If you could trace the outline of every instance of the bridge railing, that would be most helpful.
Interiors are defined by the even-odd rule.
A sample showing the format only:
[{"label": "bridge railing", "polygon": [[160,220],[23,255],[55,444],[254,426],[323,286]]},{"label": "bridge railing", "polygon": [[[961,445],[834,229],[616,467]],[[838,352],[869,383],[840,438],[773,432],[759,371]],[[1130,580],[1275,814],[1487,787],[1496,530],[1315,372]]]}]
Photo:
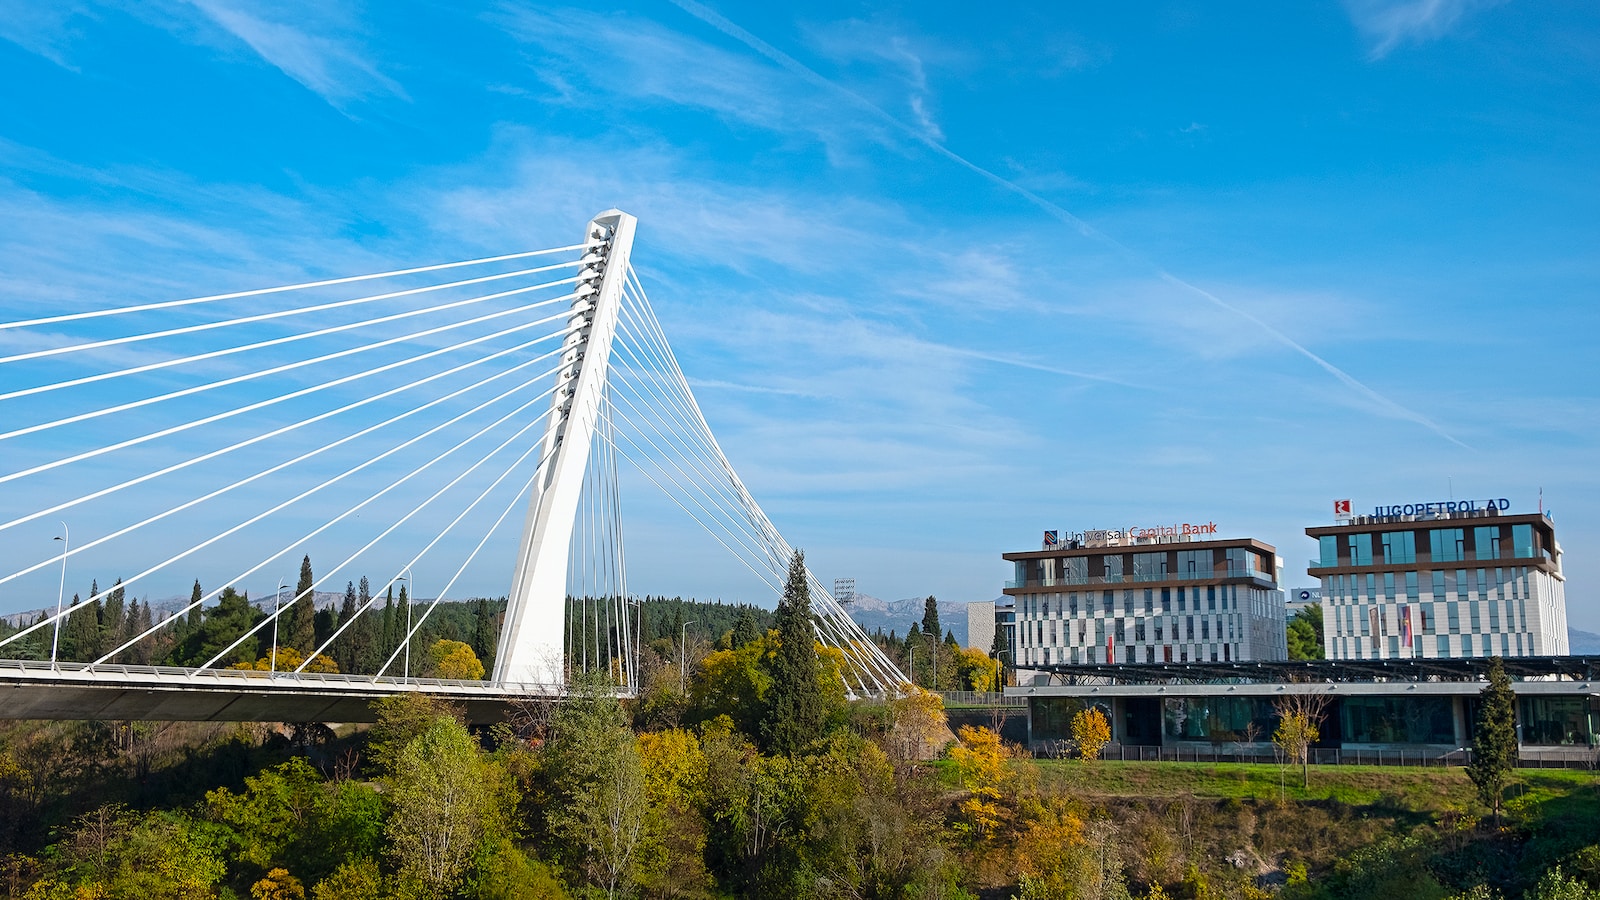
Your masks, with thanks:
[{"label": "bridge railing", "polygon": [[396,689],[418,688],[449,689],[453,694],[466,692],[547,695],[562,693],[564,686],[552,684],[410,677],[380,677],[340,673],[277,672],[236,669],[196,669],[184,667],[114,664],[91,665],[87,663],[0,659],[0,677],[9,671],[32,680],[43,680],[56,677],[76,682],[104,682],[115,685],[139,680],[140,675],[150,682],[172,684],[222,684],[248,682],[253,687],[294,687],[321,686],[339,689],[379,688]]}]

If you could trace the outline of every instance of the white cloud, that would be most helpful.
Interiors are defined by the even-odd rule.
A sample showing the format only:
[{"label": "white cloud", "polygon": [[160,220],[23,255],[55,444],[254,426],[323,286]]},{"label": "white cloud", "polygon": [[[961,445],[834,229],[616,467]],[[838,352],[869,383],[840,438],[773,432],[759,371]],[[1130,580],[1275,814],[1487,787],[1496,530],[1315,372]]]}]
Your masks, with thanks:
[{"label": "white cloud", "polygon": [[63,2],[34,3],[20,2],[8,4],[0,18],[0,39],[11,42],[64,68],[75,71],[76,67],[70,62],[67,52],[69,46],[79,37],[78,20],[94,15],[87,3]]},{"label": "white cloud", "polygon": [[1370,57],[1374,59],[1382,58],[1404,43],[1423,43],[1440,38],[1455,29],[1464,17],[1476,11],[1498,5],[1506,0],[1346,0],[1346,8],[1352,20],[1371,42]]},{"label": "white cloud", "polygon": [[[347,29],[333,15],[333,7],[310,5],[296,11],[293,19],[310,27],[311,31],[268,16],[267,12],[224,0],[188,0],[213,23],[250,47],[260,57],[343,112],[351,103],[382,95],[405,97],[404,89],[364,56],[351,36],[336,37],[329,34]],[[287,11],[277,5],[266,8],[282,17]]]}]

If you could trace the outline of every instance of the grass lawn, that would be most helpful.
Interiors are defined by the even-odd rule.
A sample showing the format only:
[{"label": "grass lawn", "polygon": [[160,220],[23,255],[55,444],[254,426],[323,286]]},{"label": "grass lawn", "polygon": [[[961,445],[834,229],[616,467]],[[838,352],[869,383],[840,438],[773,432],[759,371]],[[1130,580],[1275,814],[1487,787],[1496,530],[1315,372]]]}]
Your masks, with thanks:
[{"label": "grass lawn", "polygon": [[[1310,787],[1302,788],[1299,767],[1283,769],[1274,764],[1098,761],[1090,764],[1074,760],[1032,760],[1020,764],[1035,766],[1042,785],[1085,797],[1192,797],[1276,800],[1281,796],[1295,800],[1332,800],[1356,806],[1382,805],[1417,811],[1437,812],[1452,808],[1469,808],[1474,802],[1474,789],[1463,769],[1380,766],[1310,766]],[[1507,797],[1531,806],[1597,783],[1595,774],[1581,770],[1518,770]]]}]

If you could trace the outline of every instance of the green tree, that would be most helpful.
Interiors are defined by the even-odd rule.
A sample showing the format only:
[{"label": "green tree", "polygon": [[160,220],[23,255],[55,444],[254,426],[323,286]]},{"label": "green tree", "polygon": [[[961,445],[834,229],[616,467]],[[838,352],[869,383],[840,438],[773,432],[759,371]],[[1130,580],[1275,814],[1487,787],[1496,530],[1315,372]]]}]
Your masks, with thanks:
[{"label": "green tree", "polygon": [[304,555],[294,595],[284,616],[283,628],[281,640],[282,644],[300,650],[304,656],[315,648],[315,619],[314,576],[309,555]]},{"label": "green tree", "polygon": [[1467,774],[1476,787],[1480,801],[1493,810],[1495,825],[1499,826],[1504,790],[1509,781],[1518,756],[1518,746],[1514,720],[1514,695],[1501,658],[1497,656],[1490,659],[1487,673],[1488,683],[1481,693],[1473,745],[1473,757],[1467,768]]},{"label": "green tree", "polygon": [[[332,655],[340,670],[344,672],[355,672],[354,646],[350,639],[350,632],[348,628],[336,646],[332,648]],[[358,607],[358,599],[354,583],[347,580],[347,588],[339,609],[336,627],[341,627],[355,619]]]},{"label": "green tree", "polygon": [[1307,605],[1289,618],[1286,631],[1289,658],[1295,660],[1324,659],[1323,628],[1323,618],[1321,605]]},{"label": "green tree", "polygon": [[473,633],[471,643],[471,650],[486,670],[492,667],[495,648],[495,637],[493,629],[493,617],[490,611],[489,603],[486,598],[479,598],[474,607]]},{"label": "green tree", "polygon": [[748,606],[741,605],[740,613],[732,630],[730,643],[732,649],[737,650],[761,637],[760,630]]},{"label": "green tree", "polygon": [[509,787],[501,786],[497,768],[488,761],[464,726],[453,718],[441,715],[405,747],[396,761],[389,788],[392,810],[386,831],[400,879],[430,897],[447,897],[466,869],[475,848],[486,835],[503,832],[508,812]]},{"label": "green tree", "polygon": [[553,801],[545,807],[550,832],[559,837],[568,867],[611,898],[632,891],[638,864],[637,853],[645,836],[644,775],[637,742],[620,702],[612,692],[608,673],[598,671],[583,674],[570,683],[568,700],[555,712],[551,725],[552,737],[545,749],[544,764]]},{"label": "green tree", "polygon": [[929,663],[925,668],[925,686],[937,691],[942,688],[940,640],[941,630],[937,601],[935,597],[931,595],[924,600],[924,613],[921,623],[921,633],[927,647]]},{"label": "green tree", "polygon": [[772,682],[759,735],[770,751],[782,755],[794,755],[822,734],[828,715],[822,682],[823,670],[816,649],[816,635],[812,617],[808,576],[802,552],[797,550],[792,556],[784,593],[776,611],[778,647],[766,665]]},{"label": "green tree", "polygon": [[[223,590],[216,605],[207,609],[198,627],[188,633],[183,641],[173,648],[170,659],[176,665],[197,665],[209,660],[247,631],[263,616],[249,604],[247,595],[238,593],[231,586]],[[243,642],[220,661],[219,665],[226,666],[241,662],[252,663],[264,653],[259,638]]]},{"label": "green tree", "polygon": [[997,619],[995,626],[994,635],[989,653],[990,657],[999,664],[999,680],[1000,684],[996,689],[1010,683],[1015,661],[1011,658],[1012,654],[1006,638],[1005,629]]},{"label": "green tree", "polygon": [[369,581],[364,575],[359,581],[357,602],[358,610],[363,610],[349,631],[346,639],[351,643],[353,666],[349,671],[366,674],[375,673],[381,664],[379,640],[379,625],[381,621],[373,607]]},{"label": "green tree", "polygon": [[197,578],[192,588],[188,613],[184,627],[185,636],[198,630],[201,626],[203,615],[202,599],[204,595],[200,583]]}]

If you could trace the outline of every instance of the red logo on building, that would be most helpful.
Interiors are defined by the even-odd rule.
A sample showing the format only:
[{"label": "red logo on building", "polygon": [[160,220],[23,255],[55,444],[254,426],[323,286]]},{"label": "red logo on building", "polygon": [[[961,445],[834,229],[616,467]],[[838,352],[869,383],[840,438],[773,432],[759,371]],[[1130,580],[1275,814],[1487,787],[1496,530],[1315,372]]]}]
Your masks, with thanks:
[{"label": "red logo on building", "polygon": [[1333,501],[1335,517],[1350,517],[1352,514],[1352,501],[1347,499]]}]

